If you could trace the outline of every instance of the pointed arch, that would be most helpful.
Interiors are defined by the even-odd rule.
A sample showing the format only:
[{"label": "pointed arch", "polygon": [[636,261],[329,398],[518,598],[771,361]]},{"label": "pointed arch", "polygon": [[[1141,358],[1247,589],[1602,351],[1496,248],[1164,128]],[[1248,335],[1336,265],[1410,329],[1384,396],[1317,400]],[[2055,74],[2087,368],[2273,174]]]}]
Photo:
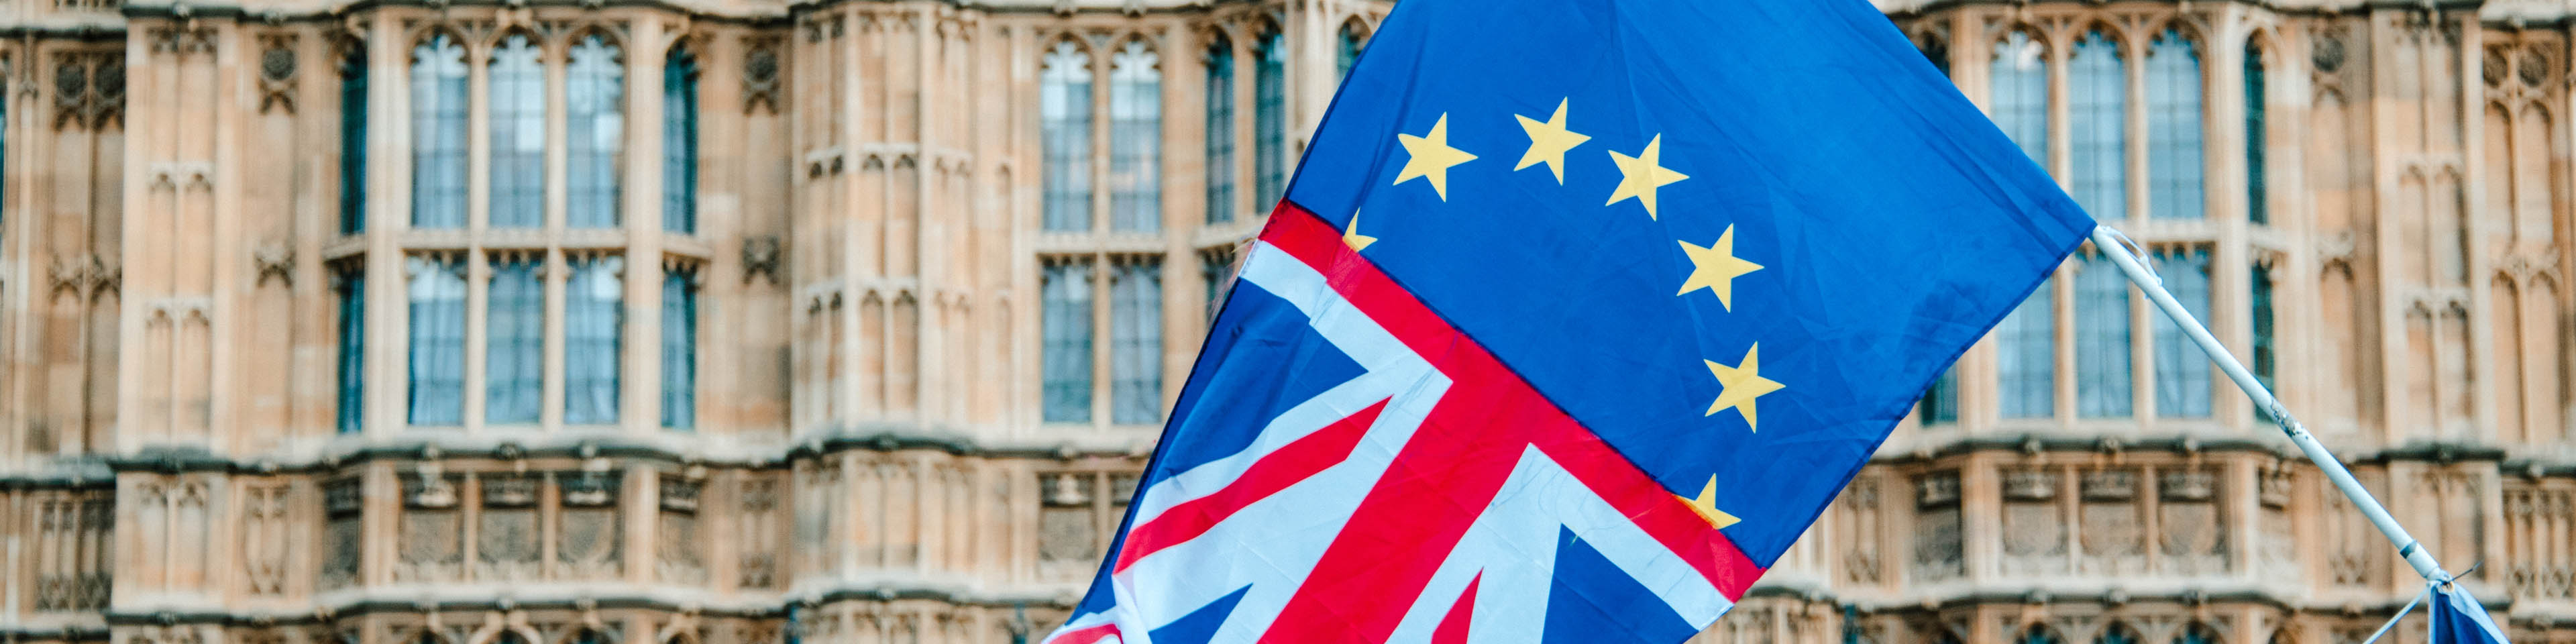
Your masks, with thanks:
[{"label": "pointed arch", "polygon": [[1254,175],[1255,191],[1254,212],[1266,213],[1283,198],[1292,151],[1288,149],[1286,87],[1286,62],[1288,54],[1283,32],[1276,23],[1265,20],[1264,26],[1257,32],[1252,51],[1255,66],[1254,79]]},{"label": "pointed arch", "polygon": [[2200,219],[2205,213],[2203,128],[2202,123],[2205,86],[2202,61],[2204,49],[2187,24],[2177,20],[2153,36],[2145,48],[2147,120],[2149,139],[2149,203],[2151,216],[2164,219]]},{"label": "pointed arch", "polygon": [[2136,630],[2125,622],[2116,620],[2105,626],[2093,640],[2093,644],[2140,644],[2141,640]]},{"label": "pointed arch", "polygon": [[1238,207],[1236,198],[1237,162],[1235,91],[1236,66],[1235,43],[1223,29],[1212,31],[1203,60],[1205,83],[1203,131],[1205,146],[1206,190],[1204,211],[1205,221],[1210,224],[1231,223]]},{"label": "pointed arch", "polygon": [[1337,30],[1336,37],[1336,48],[1337,78],[1346,78],[1363,50],[1371,32],[1370,27],[1359,17],[1355,15],[1343,21]]},{"label": "pointed arch", "polygon": [[2223,644],[2224,640],[2220,636],[2216,630],[2204,622],[2194,621],[2185,627],[2173,640],[2173,644]]},{"label": "pointed arch", "polygon": [[431,29],[415,40],[411,49],[410,72],[412,180],[411,223],[414,228],[463,228],[467,216],[468,86],[467,53],[462,37],[447,29]]},{"label": "pointed arch", "polygon": [[1111,229],[1128,232],[1158,232],[1161,228],[1162,55],[1147,38],[1138,36],[1127,39],[1109,55],[1110,94],[1108,103],[1110,122],[1110,157],[1108,180],[1111,191]]},{"label": "pointed arch", "polygon": [[2247,222],[2256,225],[2271,224],[2267,156],[2270,137],[2268,120],[2270,97],[2268,67],[2267,32],[2259,29],[2247,36],[2242,53],[2242,98],[2244,102],[2243,151],[2246,173]]},{"label": "pointed arch", "polygon": [[1046,49],[1040,62],[1040,79],[1044,201],[1043,225],[1049,231],[1089,230],[1091,226],[1091,168],[1093,92],[1092,53],[1082,40],[1067,34]]},{"label": "pointed arch", "polygon": [[613,228],[620,225],[625,142],[626,88],[624,46],[615,33],[595,26],[572,34],[565,59],[565,84],[567,184],[567,225],[579,228]]},{"label": "pointed arch", "polygon": [[335,39],[340,85],[339,102],[340,117],[339,132],[339,232],[345,236],[365,231],[368,171],[370,108],[370,68],[368,42],[355,36]]},{"label": "pointed arch", "polygon": [[490,45],[484,61],[486,72],[486,108],[489,127],[487,170],[489,226],[533,229],[545,224],[545,156],[547,140],[547,57],[539,37],[521,27],[503,31]]},{"label": "pointed arch", "polygon": [[2013,644],[2066,644],[2064,636],[2054,629],[2042,623],[2032,623],[2023,628],[2012,640]]},{"label": "pointed arch", "polygon": [[697,197],[699,188],[700,60],[688,39],[679,39],[666,51],[662,83],[663,112],[662,207],[663,229],[669,232],[691,235],[697,232]]},{"label": "pointed arch", "polygon": [[1998,36],[1992,44],[1988,107],[1993,119],[2028,156],[2043,167],[2049,166],[2049,139],[2051,112],[2049,105],[2051,57],[2046,39],[2039,30],[2026,27],[2015,27]]},{"label": "pointed arch", "polygon": [[2509,273],[2498,272],[2490,279],[2489,318],[2492,364],[2491,402],[2497,438],[2508,441],[2537,442],[2537,428],[2524,423],[2532,414],[2535,401],[2528,396],[2526,354],[2531,338],[2526,337],[2527,330],[2522,326],[2526,318],[2522,309],[2525,304],[2520,287]]},{"label": "pointed arch", "polygon": [[2097,219],[2115,221],[2128,217],[2127,178],[2128,51],[2114,26],[2098,23],[2079,34],[2068,51],[2066,79],[2070,145],[2069,180],[2071,194]]}]

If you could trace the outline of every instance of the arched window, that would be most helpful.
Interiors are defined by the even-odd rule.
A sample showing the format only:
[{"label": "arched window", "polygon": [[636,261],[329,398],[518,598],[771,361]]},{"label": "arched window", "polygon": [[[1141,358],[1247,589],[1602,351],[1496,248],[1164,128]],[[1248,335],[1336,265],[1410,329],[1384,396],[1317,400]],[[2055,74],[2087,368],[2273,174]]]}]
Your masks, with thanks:
[{"label": "arched window", "polygon": [[2138,638],[2123,624],[2115,622],[2109,626],[2094,640],[2094,644],[2138,644]]},{"label": "arched window", "polygon": [[2263,54],[2259,43],[2249,40],[2245,46],[2243,67],[2245,111],[2245,157],[2247,177],[2247,215],[2250,223],[2261,225],[2268,224],[2268,191],[2266,183],[2266,163],[2267,129],[2266,125],[2267,91]]},{"label": "arched window", "polygon": [[1112,383],[1111,422],[1121,424],[1152,424],[1161,420],[1162,380],[1162,288],[1159,255],[1120,257],[1115,263],[1110,285],[1112,346],[1111,351]]},{"label": "arched window", "polygon": [[545,222],[545,182],[547,82],[540,49],[529,35],[515,32],[501,39],[487,63],[489,126],[489,225],[493,227],[524,228],[542,227]]},{"label": "arched window", "polygon": [[1042,313],[1042,419],[1047,422],[1088,422],[1092,419],[1093,383],[1093,265],[1088,258],[1052,258],[1045,261],[1041,283]]},{"label": "arched window", "polygon": [[2168,28],[2151,42],[2146,59],[2146,100],[2148,104],[2149,166],[2148,170],[2150,214],[2157,219],[2202,219],[2205,211],[2202,119],[2203,87],[2199,54],[2192,39],[2176,28]]},{"label": "arched window", "polygon": [[669,52],[663,71],[663,226],[666,231],[691,235],[697,231],[696,206],[699,177],[698,156],[698,86],[700,71],[697,58],[686,46],[677,46]]},{"label": "arched window", "polygon": [[2193,623],[2174,639],[2174,644],[2216,644],[2219,640],[2214,631],[2204,624],[2198,623]]},{"label": "arched window", "polygon": [[1044,59],[1041,74],[1041,103],[1044,186],[1043,221],[1045,230],[1056,231],[1090,230],[1091,226],[1091,197],[1092,76],[1089,55],[1071,40],[1058,42]]},{"label": "arched window", "polygon": [[1364,26],[1356,20],[1344,23],[1338,34],[1337,65],[1337,78],[1346,78],[1364,47],[1365,37]]},{"label": "arched window", "polygon": [[1256,60],[1255,99],[1255,151],[1256,209],[1266,214],[1283,197],[1287,176],[1285,78],[1285,49],[1283,36],[1274,30],[1260,39],[1254,53]]},{"label": "arched window", "polygon": [[1206,56],[1205,134],[1206,146],[1206,222],[1213,224],[1233,221],[1236,205],[1236,145],[1233,44],[1223,34],[1217,34]]},{"label": "arched window", "polygon": [[1110,135],[1111,151],[1109,179],[1111,190],[1112,229],[1122,231],[1151,232],[1160,230],[1161,106],[1159,55],[1141,40],[1132,40],[1111,56]]},{"label": "arched window", "polygon": [[595,255],[571,259],[566,295],[564,423],[578,425],[616,424],[619,414],[623,308],[625,258],[612,255]]},{"label": "arched window", "polygon": [[1998,403],[2002,418],[2048,418],[2054,416],[2055,374],[2055,295],[2052,283],[2043,283],[1999,324],[1994,332],[1998,348]]},{"label": "arched window", "polygon": [[579,228],[613,228],[620,224],[622,155],[625,127],[623,116],[624,94],[624,73],[621,49],[601,34],[593,33],[583,37],[571,48],[567,69],[567,148],[568,226]]},{"label": "arched window", "polygon": [[452,426],[462,424],[467,283],[464,262],[454,257],[414,256],[406,258],[408,313],[408,391],[407,422],[414,426]]},{"label": "arched window", "polygon": [[2015,638],[2015,644],[2063,644],[2063,639],[2050,630],[2038,625],[2034,625],[2027,628],[2019,637]]},{"label": "arched window", "polygon": [[460,228],[465,225],[467,214],[467,139],[468,81],[464,47],[453,36],[438,32],[415,45],[410,73],[413,174],[411,223],[415,228]]},{"label": "arched window", "polygon": [[[2278,360],[2276,351],[2272,269],[2259,262],[2251,266],[2249,291],[2251,332],[2251,368],[2258,380],[2268,389],[2274,387]],[[2259,408],[2257,420],[2278,422]]]},{"label": "arched window", "polygon": [[2093,253],[2084,256],[2075,277],[2075,366],[2079,416],[2086,418],[2126,418],[2133,414],[2132,324],[2128,285],[2117,266],[2105,255]]},{"label": "arched window", "polygon": [[1919,52],[1945,77],[1951,75],[1948,46],[1945,38],[1938,34],[1925,34],[1917,38],[1916,43]]},{"label": "arched window", "polygon": [[1944,370],[1932,383],[1919,401],[1919,423],[1925,426],[1937,426],[1957,423],[1957,394],[1955,382],[1955,368]]},{"label": "arched window", "polygon": [[365,229],[365,217],[368,141],[368,59],[364,42],[348,42],[343,44],[339,71],[342,83],[339,96],[340,122],[339,233],[356,234]]},{"label": "arched window", "polygon": [[2095,219],[2114,222],[2127,216],[2126,179],[2126,71],[2120,43],[2098,30],[2088,31],[2070,50],[2068,75],[2071,161],[2071,194]]},{"label": "arched window", "polygon": [[[2179,327],[2166,316],[2155,314],[2155,400],[2159,417],[2206,418],[2210,416],[2212,395],[2211,364]],[[2153,258],[2155,270],[2169,291],[2195,319],[2209,319],[2211,268],[2209,251],[2199,248],[2174,248],[2156,251]]]},{"label": "arched window", "polygon": [[491,259],[486,301],[486,354],[485,381],[487,422],[494,425],[533,424],[541,421],[546,300],[542,254],[533,253],[495,254]]},{"label": "arched window", "polygon": [[2049,89],[2049,62],[2046,47],[2028,32],[2015,30],[1996,42],[1992,61],[1990,107],[1995,122],[2032,159],[2045,168],[2048,163],[2050,116],[2048,103]]}]

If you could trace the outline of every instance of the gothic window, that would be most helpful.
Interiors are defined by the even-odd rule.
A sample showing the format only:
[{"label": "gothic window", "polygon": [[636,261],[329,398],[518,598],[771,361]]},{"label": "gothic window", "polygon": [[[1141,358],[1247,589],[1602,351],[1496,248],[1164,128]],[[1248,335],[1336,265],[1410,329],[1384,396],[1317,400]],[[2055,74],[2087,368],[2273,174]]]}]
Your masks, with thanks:
[{"label": "gothic window", "polygon": [[1205,317],[1212,322],[1219,313],[1232,271],[1232,253],[1229,247],[1202,249],[1199,254],[1201,262],[1200,270],[1204,289]]},{"label": "gothic window", "polygon": [[612,424],[618,421],[622,337],[625,258],[613,255],[592,255],[572,258],[566,290],[564,422],[576,425]]},{"label": "gothic window", "polygon": [[1112,422],[1122,424],[1148,424],[1160,421],[1162,386],[1162,289],[1159,257],[1152,256],[1125,257],[1116,263],[1110,286],[1112,346]]},{"label": "gothic window", "polygon": [[2193,623],[2174,639],[2174,644],[2216,644],[2219,640],[2213,630],[2204,624]]},{"label": "gothic window", "polygon": [[2089,31],[2070,50],[2068,75],[2071,163],[2071,194],[2096,220],[2115,221],[2126,217],[2127,138],[2126,101],[2127,77],[2120,43],[2098,30]]},{"label": "gothic window", "polygon": [[365,278],[363,267],[350,266],[339,269],[335,276],[337,295],[338,336],[337,357],[337,405],[335,427],[339,434],[352,434],[362,431],[364,414]]},{"label": "gothic window", "polygon": [[1344,23],[1338,34],[1338,45],[1336,61],[1337,67],[1337,78],[1347,78],[1349,73],[1363,49],[1365,40],[1364,26],[1356,20]]},{"label": "gothic window", "polygon": [[2146,60],[2146,100],[2148,104],[2149,165],[2148,170],[2150,215],[2159,219],[2202,219],[2205,207],[2203,184],[2202,82],[2199,55],[2193,39],[2171,26],[2151,41]]},{"label": "gothic window", "polygon": [[2000,323],[1995,332],[1998,349],[1998,403],[2003,418],[2046,418],[2054,416],[2055,374],[2055,295],[2051,284],[2043,283]]},{"label": "gothic window", "polygon": [[2250,41],[2245,46],[2243,75],[2244,79],[2245,120],[2244,127],[2248,221],[2258,225],[2268,224],[2268,191],[2266,183],[2265,148],[2267,144],[2266,114],[2267,100],[2266,80],[2262,52],[2258,43]]},{"label": "gothic window", "polygon": [[525,33],[514,33],[502,39],[487,63],[489,126],[489,225],[493,227],[532,228],[544,226],[547,87],[541,52],[534,41]]},{"label": "gothic window", "polygon": [[685,431],[694,429],[696,416],[695,398],[697,378],[695,359],[698,343],[696,267],[676,266],[666,270],[662,290],[662,342],[661,425],[665,428]]},{"label": "gothic window", "polygon": [[1219,33],[1207,53],[1205,110],[1206,221],[1210,224],[1232,222],[1236,207],[1236,142],[1233,44]]},{"label": "gothic window", "polygon": [[1995,122],[2030,158],[2045,168],[2048,163],[2050,118],[2049,105],[2049,62],[2047,48],[2027,31],[2014,30],[1995,43],[1991,74],[1990,109]]},{"label": "gothic window", "polygon": [[463,228],[467,216],[468,82],[464,47],[447,33],[437,33],[415,45],[410,75],[413,177],[411,222],[415,228]]},{"label": "gothic window", "polygon": [[1916,43],[1918,50],[1935,69],[1944,77],[1948,77],[1951,73],[1948,46],[1946,41],[1937,35],[1928,35],[1919,39]]},{"label": "gothic window", "polygon": [[1931,384],[1919,401],[1919,419],[1921,424],[1927,426],[1951,424],[1957,422],[1957,394],[1955,380],[1955,368],[1944,370]]},{"label": "gothic window", "polygon": [[485,370],[486,422],[497,425],[538,423],[542,407],[545,297],[543,260],[534,254],[495,255],[491,261],[489,286],[486,292],[486,365]]},{"label": "gothic window", "polygon": [[625,128],[624,113],[624,72],[621,49],[600,33],[592,33],[580,38],[571,49],[566,71],[568,224],[576,228],[611,228],[619,226],[621,199],[620,189]]},{"label": "gothic window", "polygon": [[2094,252],[2083,257],[2075,278],[2075,364],[2078,415],[2085,418],[2125,418],[2131,416],[2133,408],[2132,335],[2128,285],[2120,270],[2109,257]]},{"label": "gothic window", "polygon": [[2033,625],[2028,628],[2019,636],[2015,640],[2016,644],[2063,644],[2063,639],[2050,630],[2038,625]]},{"label": "gothic window", "polygon": [[1109,172],[1113,229],[1121,231],[1152,232],[1160,230],[1161,124],[1160,56],[1140,40],[1133,40],[1110,56],[1111,93],[1109,98],[1111,154]]},{"label": "gothic window", "polygon": [[2115,623],[2108,627],[2094,640],[2094,644],[2138,644],[2138,638],[2123,624]]},{"label": "gothic window", "polygon": [[1275,30],[1261,37],[1256,47],[1254,174],[1256,185],[1256,209],[1267,214],[1283,196],[1287,178],[1285,68],[1286,54],[1283,35]]},{"label": "gothic window", "polygon": [[[2177,324],[2164,315],[2154,315],[2155,395],[2158,416],[2170,417],[2205,418],[2211,415],[2212,384],[2210,363]],[[2196,319],[2208,319],[2210,304],[2210,255],[2204,248],[2159,250],[2152,258],[2157,274],[2179,303]]]},{"label": "gothic window", "polygon": [[368,141],[368,61],[364,42],[350,42],[343,45],[339,71],[342,83],[339,98],[340,121],[339,176],[339,232],[344,235],[362,232],[365,228],[365,217]]},{"label": "gothic window", "polygon": [[1042,282],[1042,371],[1043,417],[1046,422],[1088,422],[1091,418],[1093,348],[1092,263],[1086,258],[1060,258],[1047,261]]},{"label": "gothic window", "polygon": [[2259,263],[2251,267],[2250,291],[2251,353],[2251,368],[2258,380],[2268,389],[2273,388],[2277,365],[2275,338],[2274,299],[2271,269]]},{"label": "gothic window", "polygon": [[408,391],[407,422],[414,426],[453,426],[462,424],[464,373],[466,280],[464,262],[457,258],[417,255],[406,258],[408,313]]},{"label": "gothic window", "polygon": [[1078,231],[1091,229],[1092,79],[1089,54],[1071,40],[1059,42],[1044,58],[1041,76],[1041,109],[1044,164],[1044,229],[1052,231]]},{"label": "gothic window", "polygon": [[678,46],[670,51],[664,68],[663,107],[663,226],[666,231],[693,235],[697,229],[696,207],[699,178],[699,118],[698,87],[700,71],[697,59],[686,46]]}]

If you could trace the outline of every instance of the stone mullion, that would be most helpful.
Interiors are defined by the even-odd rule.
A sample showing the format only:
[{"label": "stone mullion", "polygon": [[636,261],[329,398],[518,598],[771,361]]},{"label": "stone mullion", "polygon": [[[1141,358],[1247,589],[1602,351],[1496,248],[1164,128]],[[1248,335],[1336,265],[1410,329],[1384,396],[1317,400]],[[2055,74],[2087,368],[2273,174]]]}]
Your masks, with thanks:
[{"label": "stone mullion", "polygon": [[[1155,152],[1160,162],[1160,199],[1165,243],[1161,270],[1161,348],[1156,352],[1162,363],[1161,391],[1156,396],[1159,407],[1166,410],[1176,400],[1195,355],[1193,339],[1204,337],[1206,324],[1213,322],[1201,306],[1171,306],[1201,300],[1190,294],[1199,281],[1189,278],[1197,273],[1188,231],[1200,230],[1205,220],[1204,109],[1205,86],[1204,57],[1195,53],[1206,51],[1195,31],[1168,22],[1157,29],[1164,45],[1159,51],[1161,149]],[[1172,154],[1172,150],[1198,151],[1202,154]],[[1201,73],[1175,73],[1184,67]]]},{"label": "stone mullion", "polygon": [[[2372,232],[2367,256],[2381,260],[2395,260],[2394,266],[2404,266],[2401,238],[2400,213],[2422,213],[2422,204],[2398,203],[2398,174],[2405,168],[2398,154],[2402,125],[2420,130],[2421,124],[2399,124],[2394,109],[2357,109],[2367,119],[2368,131],[2359,147],[2375,152],[2369,165]],[[2405,301],[2389,276],[2391,265],[2381,264],[2376,271],[2377,292],[2372,294],[2378,318],[2378,338],[2364,342],[2366,355],[2372,347],[2381,356],[2378,387],[2380,431],[2379,445],[2397,444],[2405,435],[2403,402],[2413,399],[2403,389],[2402,378],[2395,375],[2405,366],[2401,359],[2406,353]],[[2380,8],[2368,12],[2364,34],[2369,59],[2354,61],[2368,67],[2370,95],[2355,98],[2356,106],[2377,104],[2395,85],[2401,72],[2392,53],[2398,40],[2406,37],[2398,23],[2403,13],[2414,9]],[[2356,277],[2356,296],[2373,285]],[[2370,401],[2365,395],[2362,405],[2366,408]],[[2361,416],[2374,416],[2366,409]]]},{"label": "stone mullion", "polygon": [[[486,430],[488,395],[489,320],[491,283],[494,277],[491,256],[477,246],[467,252],[463,260],[466,269],[465,284],[468,291],[465,300],[464,350],[463,430],[466,435],[478,434]],[[480,217],[468,221],[481,222]]]},{"label": "stone mullion", "polygon": [[[624,487],[618,500],[624,511],[620,519],[623,523],[623,580],[631,584],[644,585],[654,583],[659,555],[659,533],[661,464],[649,461],[643,461],[629,465],[619,483]],[[658,227],[658,217],[653,224]],[[629,427],[635,426],[630,420]]]},{"label": "stone mullion", "polygon": [[[2072,281],[2079,263],[2070,258],[2057,267],[2053,278],[2042,287],[2051,289],[2052,307],[2053,398],[2052,409],[2055,425],[2069,429],[2077,415],[2077,389]],[[2068,188],[2072,158],[2069,122],[2070,114],[2068,64],[2071,34],[2059,20],[2058,24],[2036,34],[2047,42],[2048,84],[2048,161],[2046,165],[2062,190]]]},{"label": "stone mullion", "polygon": [[2259,584],[2264,570],[2255,560],[2264,555],[2260,546],[2265,540],[2261,530],[2263,512],[2260,488],[2262,455],[2243,454],[2231,456],[2222,462],[2221,485],[2213,502],[2223,504],[2216,529],[2221,531],[2228,555],[2227,560],[2221,563],[2234,571],[2231,576],[2248,584]]},{"label": "stone mullion", "polygon": [[[662,366],[662,299],[666,268],[661,194],[663,165],[663,73],[671,38],[666,36],[665,23],[656,16],[634,21],[625,52],[625,137],[620,222],[628,239],[625,279],[621,378],[620,423],[629,434],[650,434],[660,429]],[[629,569],[650,572],[650,565],[634,565]]]},{"label": "stone mullion", "polygon": [[[484,508],[480,472],[467,471],[462,478],[459,493],[460,501],[457,513],[462,526],[460,532],[458,580],[463,584],[477,581],[477,565],[480,557],[479,538]],[[470,426],[475,422],[470,416],[467,421]]]},{"label": "stone mullion", "polygon": [[2138,511],[2144,569],[2149,575],[2163,572],[2163,545],[2161,541],[2161,511],[2163,488],[2159,466],[2151,464],[2138,467],[2138,480],[2135,488]]},{"label": "stone mullion", "polygon": [[[412,45],[396,19],[379,14],[375,17],[370,42],[369,150],[366,237],[366,337],[375,341],[367,342],[364,398],[368,403],[364,432],[373,438],[392,437],[404,426],[403,403],[407,358],[402,341],[408,330],[406,282],[397,234],[409,229],[411,197],[409,54]],[[368,558],[378,564],[360,576],[360,583],[384,579],[389,572],[383,555]],[[373,526],[367,531],[370,536],[391,535],[389,523],[380,534]]]},{"label": "stone mullion", "polygon": [[[2247,103],[2261,98],[2245,96],[2245,45],[2248,28],[2241,6],[2220,6],[2214,23],[2222,26],[2201,38],[2204,97],[2203,135],[2204,218],[2216,220],[2218,236],[2210,252],[2208,325],[2216,338],[2251,370],[2253,354],[2250,297],[2252,254],[2250,237],[2246,123]],[[2210,420],[2239,432],[2252,429],[2254,422],[2250,399],[2236,394],[2226,375],[2212,366],[2208,394],[2211,398]]]}]

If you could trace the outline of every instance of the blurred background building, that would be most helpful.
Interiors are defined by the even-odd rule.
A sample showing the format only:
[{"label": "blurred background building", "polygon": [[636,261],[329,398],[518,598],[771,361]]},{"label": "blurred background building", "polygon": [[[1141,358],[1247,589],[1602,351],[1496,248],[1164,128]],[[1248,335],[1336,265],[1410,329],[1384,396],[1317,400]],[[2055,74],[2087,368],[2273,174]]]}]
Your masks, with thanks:
[{"label": "blurred background building", "polygon": [[[1338,81],[1390,6],[1375,0],[825,0],[7,1],[0,5],[0,623],[0,640],[38,644],[1004,644],[1051,628],[1090,576],[1191,360],[1239,244],[1259,228]],[[2166,279],[2358,472],[2527,642],[2576,642],[2576,423],[2570,423],[2571,247],[2570,8],[2552,2],[1881,2],[1898,28],[2095,213],[2142,241]],[[1728,643],[2331,644],[2356,641],[2419,587],[2392,550],[2089,250],[1962,360],[1779,568],[1703,640]]]}]

